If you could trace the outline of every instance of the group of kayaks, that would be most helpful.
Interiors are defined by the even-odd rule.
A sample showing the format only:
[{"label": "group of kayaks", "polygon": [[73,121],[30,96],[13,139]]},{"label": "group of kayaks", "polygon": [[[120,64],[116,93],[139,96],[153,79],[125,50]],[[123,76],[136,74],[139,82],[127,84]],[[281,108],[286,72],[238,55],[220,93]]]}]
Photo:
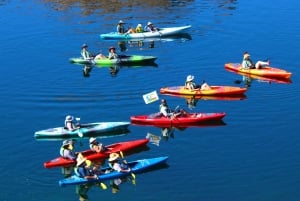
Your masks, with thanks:
[{"label": "group of kayaks", "polygon": [[[89,60],[86,60],[81,57],[73,57],[69,59],[71,63],[80,64],[97,65],[103,67],[109,67],[113,65],[140,65],[154,63],[157,58],[156,56],[140,55],[119,55],[117,59],[111,59],[105,58]],[[162,38],[170,36],[175,36],[175,35],[184,33],[187,29],[191,28],[191,25],[187,25],[185,26],[174,27],[164,28],[160,28],[158,31],[152,32],[133,33],[127,34],[120,34],[116,32],[113,32],[104,34],[100,34],[100,38],[104,40],[133,40],[140,39],[140,40],[149,38],[153,39],[158,38]]]},{"label": "group of kayaks", "polygon": [[[226,114],[225,112],[194,112],[173,118],[165,117],[159,113],[136,115],[130,116],[130,122],[123,121],[121,122],[100,122],[81,124],[79,128],[73,131],[69,131],[63,127],[57,127],[36,131],[34,135],[35,139],[58,139],[90,137],[94,136],[101,137],[107,137],[128,132],[129,125],[150,125],[163,128],[178,127],[185,127],[191,125],[217,121],[222,121]],[[97,177],[99,178],[89,179],[82,178],[74,174],[67,178],[59,180],[59,186],[73,185],[77,185],[89,183],[95,183],[127,176],[133,173],[137,173],[148,170],[157,165],[166,163],[168,156],[161,156],[152,158],[144,159],[128,162],[131,172],[123,173],[125,172],[110,171],[112,167],[106,167],[102,168],[102,172],[108,172]],[[209,89],[196,89],[191,91],[182,86],[170,86],[161,88],[160,93],[166,95],[170,95],[186,97],[205,97],[208,99],[219,99],[223,100],[227,98],[232,99],[235,97],[244,97],[247,90],[247,87],[242,87],[215,85],[211,85]],[[108,158],[111,153],[125,152],[137,149],[147,145],[149,138],[114,143],[106,146],[103,152],[97,153],[91,150],[86,150],[78,152],[87,159],[92,161],[99,160],[103,161]],[[100,38],[106,40],[121,40],[139,39],[161,37],[179,34],[191,27],[189,24],[188,26],[165,28],[161,28],[156,32],[149,32],[126,34],[119,34],[115,32],[100,35]],[[253,69],[243,70],[240,63],[226,63],[225,68],[231,71],[248,75],[264,77],[268,79],[290,79],[292,73],[273,67],[265,67],[262,69]],[[85,60],[82,58],[70,58],[70,62],[79,64],[98,65],[129,64],[135,63],[154,62],[157,58],[153,56],[131,55],[122,55],[117,59],[111,59]],[[67,159],[59,156],[44,163],[44,168],[50,168],[61,167],[66,168],[75,166],[76,160]]]}]

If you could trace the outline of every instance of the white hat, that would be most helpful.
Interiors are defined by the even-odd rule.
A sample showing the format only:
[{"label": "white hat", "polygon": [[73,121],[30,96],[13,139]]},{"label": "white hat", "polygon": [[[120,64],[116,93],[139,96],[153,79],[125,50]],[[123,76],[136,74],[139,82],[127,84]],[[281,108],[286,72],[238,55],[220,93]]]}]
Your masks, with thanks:
[{"label": "white hat", "polygon": [[120,20],[119,23],[120,24],[124,24],[124,21]]},{"label": "white hat", "polygon": [[92,137],[89,139],[89,142],[90,144],[95,141],[96,141],[96,138]]},{"label": "white hat", "polygon": [[110,162],[114,161],[119,158],[119,154],[115,153],[111,153],[109,156],[108,162],[109,161]]},{"label": "white hat", "polygon": [[64,140],[62,144],[64,146],[68,145],[73,144],[73,141],[71,140]]},{"label": "white hat", "polygon": [[142,27],[142,24],[138,24],[137,27]]},{"label": "white hat", "polygon": [[153,22],[148,22],[147,24],[148,26],[153,24],[151,23]]},{"label": "white hat", "polygon": [[194,76],[192,75],[188,75],[186,79],[186,82],[190,82],[190,81],[194,80]]},{"label": "white hat", "polygon": [[73,121],[74,117],[70,115],[67,115],[65,120],[68,121]]}]

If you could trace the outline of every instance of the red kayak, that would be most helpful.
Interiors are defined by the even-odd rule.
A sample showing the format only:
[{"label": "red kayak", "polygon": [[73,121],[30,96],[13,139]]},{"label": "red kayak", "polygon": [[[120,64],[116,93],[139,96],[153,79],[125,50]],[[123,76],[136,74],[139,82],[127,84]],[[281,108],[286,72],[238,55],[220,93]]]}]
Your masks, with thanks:
[{"label": "red kayak", "polygon": [[209,122],[214,121],[220,121],[226,115],[223,111],[223,113],[189,113],[183,116],[177,117],[172,119],[172,118],[162,116],[158,113],[147,115],[131,116],[131,123],[133,124],[152,125],[160,127],[158,126],[165,126],[169,127],[174,126],[182,126],[192,124],[196,124]]},{"label": "red kayak", "polygon": [[[122,142],[116,143],[109,145],[105,146],[106,150],[100,153],[97,153],[91,150],[87,150],[80,152],[85,158],[92,161],[95,160],[104,159],[109,157],[109,154],[116,152],[121,152],[119,151],[125,152],[139,147],[144,146],[149,142],[149,139],[143,139],[137,140]],[[76,164],[76,160],[67,159],[60,156],[44,163],[44,167],[46,168],[61,167],[68,167]]]}]

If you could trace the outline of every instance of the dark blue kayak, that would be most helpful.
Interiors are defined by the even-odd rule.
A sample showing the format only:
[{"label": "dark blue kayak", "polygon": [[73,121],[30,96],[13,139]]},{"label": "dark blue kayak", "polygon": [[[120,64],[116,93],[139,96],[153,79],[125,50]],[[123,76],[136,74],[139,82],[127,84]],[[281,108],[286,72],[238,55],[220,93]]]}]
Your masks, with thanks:
[{"label": "dark blue kayak", "polygon": [[[122,172],[114,171],[99,175],[97,179],[88,179],[82,178],[76,175],[63,179],[59,181],[59,186],[76,185],[103,181],[108,180],[125,177],[126,176],[131,175],[131,173],[139,173],[149,169],[157,165],[162,164],[166,162],[168,158],[167,156],[163,156],[163,157],[152,158],[148,159],[143,159],[130,162],[128,162],[128,166],[131,168],[131,172]],[[101,170],[104,172],[106,172],[112,169],[108,167]]]}]

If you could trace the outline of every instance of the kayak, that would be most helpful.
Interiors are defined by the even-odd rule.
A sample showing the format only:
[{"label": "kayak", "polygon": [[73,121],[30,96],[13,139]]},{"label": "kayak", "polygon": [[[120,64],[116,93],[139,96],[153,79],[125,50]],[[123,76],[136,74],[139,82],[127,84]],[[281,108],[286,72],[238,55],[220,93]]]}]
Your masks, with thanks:
[{"label": "kayak", "polygon": [[71,131],[68,130],[63,127],[58,127],[37,131],[34,133],[34,137],[37,138],[55,138],[60,137],[67,138],[71,138],[80,136],[81,137],[86,136],[90,136],[95,135],[100,136],[108,134],[112,132],[124,130],[125,131],[127,131],[130,124],[130,122],[98,122],[94,123],[80,124],[80,128],[75,130]]},{"label": "kayak", "polygon": [[[120,151],[124,152],[140,147],[145,146],[149,141],[150,140],[145,138],[145,139],[134,140],[130,141],[116,143],[109,145],[105,146],[106,149],[102,152],[98,153],[91,150],[87,150],[80,152],[85,158],[92,161],[95,160],[104,159],[108,157],[110,153],[120,152]],[[67,159],[61,156],[44,163],[44,167],[47,168],[62,167],[66,167],[73,166],[76,164],[76,160]]]},{"label": "kayak", "polygon": [[104,34],[100,34],[100,38],[103,39],[125,39],[125,40],[141,38],[151,38],[169,36],[174,35],[182,33],[188,29],[191,28],[191,25],[187,25],[187,26],[174,27],[164,28],[159,28],[159,30],[154,32],[144,32],[140,33],[122,34],[118,34],[117,32],[113,32]]},{"label": "kayak", "polygon": [[[240,75],[243,76],[243,79],[250,80],[255,79],[261,82],[265,82],[270,83],[272,82],[282,84],[288,84],[292,83],[291,79],[289,78],[280,78],[274,77],[276,78],[272,77],[263,77],[258,75],[250,74],[245,73],[231,70],[226,68],[227,71],[235,73]],[[237,82],[241,82],[243,81],[239,81]]]},{"label": "kayak", "polygon": [[116,64],[134,64],[147,63],[151,63],[153,62],[158,58],[153,56],[134,55],[120,55],[119,58],[115,59],[107,59],[109,58],[104,59],[86,60],[81,57],[71,58],[69,59],[71,63],[82,64],[88,64],[93,65],[91,64],[110,66]]},{"label": "kayak", "polygon": [[110,180],[123,177],[128,176],[132,173],[140,173],[149,169],[155,166],[166,163],[166,162],[168,158],[167,156],[162,156],[164,157],[151,158],[147,159],[143,159],[130,162],[128,162],[128,166],[131,168],[131,172],[126,172],[110,171],[112,169],[109,167],[103,168],[102,171],[105,172],[109,171],[109,172],[104,174],[100,174],[97,179],[87,179],[74,175],[70,177],[63,179],[59,180],[59,186],[63,187],[69,185],[77,185],[89,183],[93,183],[101,181]]},{"label": "kayak", "polygon": [[198,95],[211,96],[223,96],[240,95],[244,94],[247,90],[248,89],[243,87],[227,86],[210,86],[210,89],[201,90],[200,88],[193,90],[192,91],[186,88],[184,87],[186,86],[174,86],[170,87],[164,87],[160,89],[160,93],[162,94],[177,95],[194,95],[200,96]]},{"label": "kayak", "polygon": [[245,74],[256,75],[263,77],[268,77],[277,78],[288,79],[291,77],[292,73],[285,70],[273,67],[264,67],[260,69],[242,69],[241,64],[239,63],[226,63],[225,66],[225,68],[233,71],[240,72]]},{"label": "kayak", "polygon": [[222,112],[220,113],[189,113],[184,116],[177,117],[172,119],[173,118],[166,117],[159,114],[161,113],[156,113],[148,115],[145,115],[131,116],[131,123],[133,124],[152,125],[160,127],[160,126],[164,126],[169,127],[173,126],[177,127],[178,126],[182,126],[191,124],[208,123],[206,122],[218,121],[222,120],[226,113]]}]

